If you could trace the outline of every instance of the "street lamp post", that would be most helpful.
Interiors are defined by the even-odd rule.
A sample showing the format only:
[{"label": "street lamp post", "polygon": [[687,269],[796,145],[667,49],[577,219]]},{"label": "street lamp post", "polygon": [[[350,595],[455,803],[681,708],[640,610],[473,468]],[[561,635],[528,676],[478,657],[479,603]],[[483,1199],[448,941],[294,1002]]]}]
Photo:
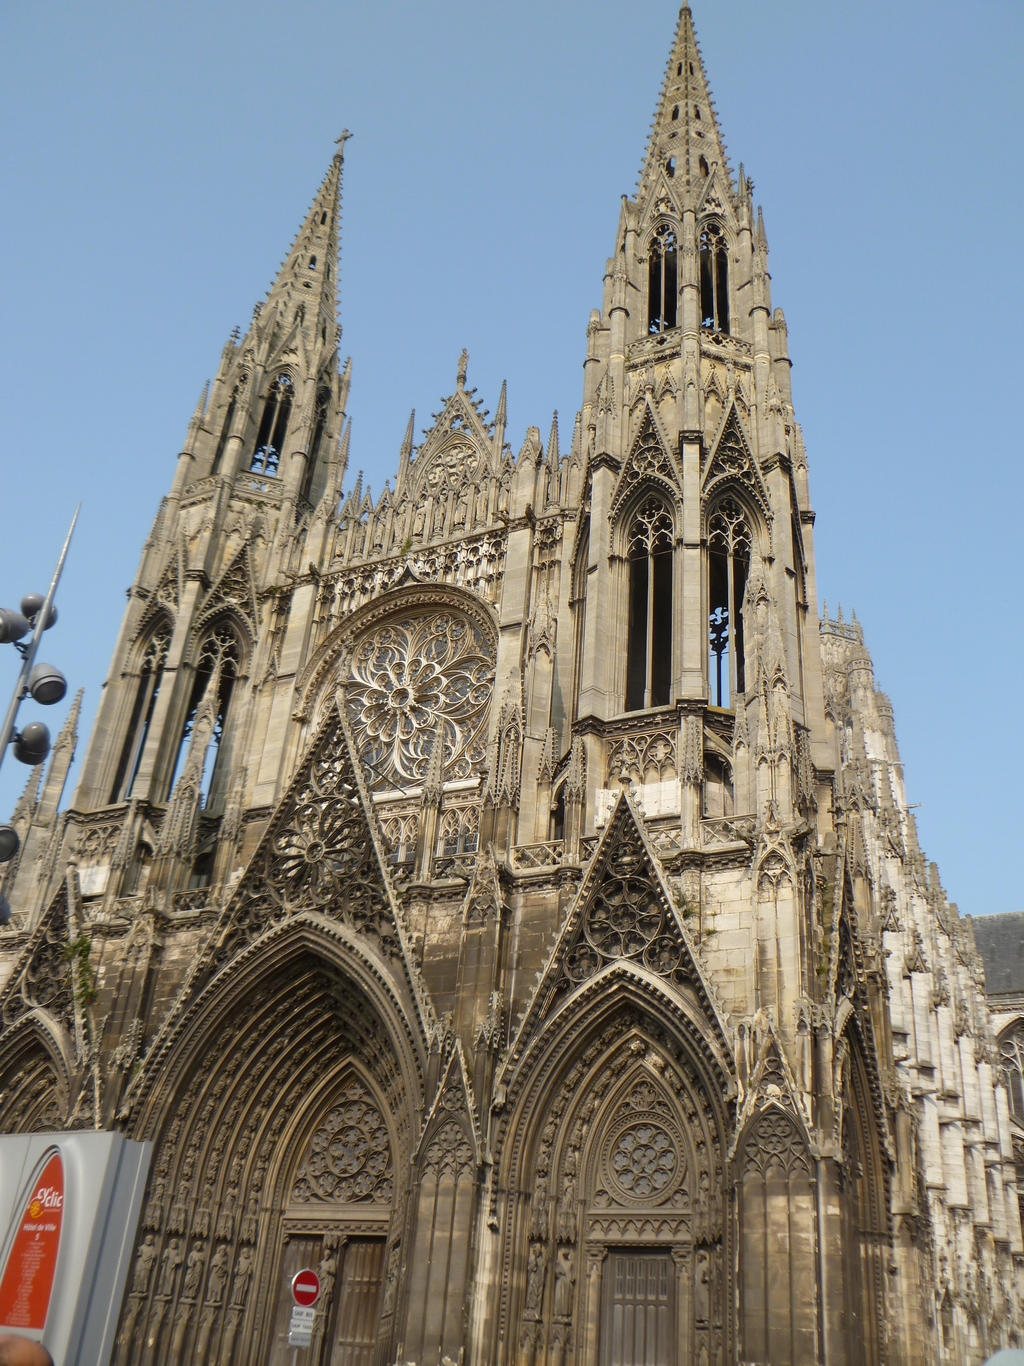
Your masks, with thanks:
[{"label": "street lamp post", "polygon": [[[0,608],[0,643],[12,643],[22,656],[22,666],[0,730],[0,766],[11,742],[15,758],[32,767],[44,761],[50,749],[49,729],[41,721],[28,722],[19,732],[14,728],[21,701],[30,696],[41,705],[53,705],[66,695],[67,684],[63,674],[52,665],[35,662],[43,632],[55,623],[57,614],[53,602],[80,510],[80,503],[75,510],[46,597],[31,593],[22,599],[19,612]],[[0,864],[9,861],[18,851],[20,840],[13,826],[0,823]],[[32,630],[31,640],[25,644],[22,638]],[[3,920],[3,908],[0,904],[0,924]]]}]

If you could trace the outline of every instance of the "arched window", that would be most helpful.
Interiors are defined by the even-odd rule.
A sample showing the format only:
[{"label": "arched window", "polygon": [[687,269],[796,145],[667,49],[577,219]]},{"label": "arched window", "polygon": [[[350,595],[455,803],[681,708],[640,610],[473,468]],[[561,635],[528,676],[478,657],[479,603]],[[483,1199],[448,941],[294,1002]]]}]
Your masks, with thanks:
[{"label": "arched window", "polygon": [[270,386],[264,408],[250,465],[250,471],[272,476],[277,474],[287,432],[294,392],[291,379],[283,373],[277,377]]},{"label": "arched window", "polygon": [[1024,1031],[1019,1024],[1004,1033],[1000,1043],[1001,1064],[1008,1093],[1011,1115],[1024,1125]]},{"label": "arched window", "polygon": [[227,442],[230,435],[236,409],[238,389],[237,385],[231,396],[215,451],[210,473],[214,475],[219,472]]},{"label": "arched window", "polygon": [[704,760],[703,805],[703,815],[707,818],[730,817],[734,811],[734,794],[732,768],[726,759],[716,754],[705,751]]},{"label": "arched window", "polygon": [[726,497],[709,519],[709,677],[712,704],[722,707],[731,706],[735,694],[745,689],[742,605],[749,568],[752,540],[748,518],[734,498]]},{"label": "arched window", "polygon": [[579,546],[572,576],[572,595],[570,606],[573,615],[574,633],[574,660],[572,714],[577,715],[582,678],[586,622],[586,601],[588,577],[590,529],[588,512],[585,525],[581,533]]},{"label": "arched window", "polygon": [[629,618],[625,707],[627,711],[666,705],[670,702],[671,678],[673,524],[671,514],[659,497],[649,496],[638,507],[630,522],[627,551],[629,568]]},{"label": "arched window", "polygon": [[323,441],[329,408],[330,390],[325,386],[320,386],[317,391],[314,421],[307,456],[301,492],[301,497],[308,501],[309,499]]},{"label": "arched window", "polygon": [[136,778],[150,728],[162,680],[170,639],[170,625],[163,621],[151,634],[143,655],[134,701],[110,796],[111,803],[127,799]]},{"label": "arched window", "polygon": [[699,250],[700,278],[701,326],[724,332],[729,331],[728,253],[721,227],[714,223],[708,223],[701,229]]},{"label": "arched window", "polygon": [[667,223],[658,227],[650,242],[649,255],[648,328],[652,335],[676,327],[678,290],[677,281],[677,245],[675,233]]},{"label": "arched window", "polygon": [[557,841],[564,839],[565,835],[565,786],[563,782],[554,797],[550,812],[549,835],[550,840]]},{"label": "arched window", "polygon": [[213,630],[203,641],[197,658],[193,685],[180,736],[177,754],[167,789],[170,793],[185,761],[197,711],[205,696],[215,671],[219,677],[216,718],[212,735],[206,751],[200,788],[202,803],[206,807],[216,791],[223,738],[233,690],[239,667],[239,649],[236,636],[229,626],[221,625]]}]

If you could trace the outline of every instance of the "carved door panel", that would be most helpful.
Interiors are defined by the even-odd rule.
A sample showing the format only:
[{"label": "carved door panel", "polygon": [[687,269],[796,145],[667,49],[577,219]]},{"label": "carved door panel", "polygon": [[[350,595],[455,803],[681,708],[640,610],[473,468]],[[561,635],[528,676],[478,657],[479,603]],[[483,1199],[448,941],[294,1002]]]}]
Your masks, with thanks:
[{"label": "carved door panel", "polygon": [[379,1327],[383,1279],[385,1240],[381,1239],[353,1239],[345,1245],[344,1258],[336,1292],[333,1321],[333,1347],[323,1366],[373,1366]]},{"label": "carved door panel", "polygon": [[599,1361],[601,1366],[677,1366],[675,1298],[675,1267],[671,1255],[642,1251],[611,1251],[604,1269]]}]

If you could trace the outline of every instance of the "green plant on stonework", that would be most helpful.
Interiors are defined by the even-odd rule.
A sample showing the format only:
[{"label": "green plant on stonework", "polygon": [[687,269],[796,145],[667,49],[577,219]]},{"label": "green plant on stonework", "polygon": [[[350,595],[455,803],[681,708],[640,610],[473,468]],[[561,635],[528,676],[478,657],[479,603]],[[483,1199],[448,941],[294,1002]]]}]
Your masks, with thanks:
[{"label": "green plant on stonework", "polygon": [[81,1007],[87,1006],[95,999],[97,992],[90,959],[91,939],[86,934],[80,934],[76,939],[67,941],[62,947],[62,958],[72,966],[74,982],[74,992],[76,1003]]},{"label": "green plant on stonework", "polygon": [[402,544],[399,551],[400,554],[406,554],[411,550],[413,542],[411,537],[407,537]]}]

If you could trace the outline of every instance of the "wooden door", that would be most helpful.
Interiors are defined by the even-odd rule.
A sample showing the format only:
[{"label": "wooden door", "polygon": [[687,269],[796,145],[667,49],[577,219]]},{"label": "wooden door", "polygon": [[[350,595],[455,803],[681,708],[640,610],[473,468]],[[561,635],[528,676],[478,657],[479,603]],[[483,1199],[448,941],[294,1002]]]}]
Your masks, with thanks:
[{"label": "wooden door", "polygon": [[599,1366],[679,1366],[676,1357],[675,1291],[675,1267],[671,1256],[649,1251],[611,1251],[604,1266]]},{"label": "wooden door", "polygon": [[379,1326],[383,1281],[385,1239],[352,1239],[345,1244],[341,1272],[338,1278],[334,1309],[332,1339],[333,1345],[329,1357],[325,1357],[325,1366],[373,1366]]},{"label": "wooden door", "polygon": [[274,1317],[274,1333],[267,1366],[290,1366],[293,1359],[293,1350],[287,1343],[289,1323],[293,1301],[291,1290],[291,1280],[298,1271],[307,1268],[316,1269],[321,1261],[323,1239],[320,1234],[293,1236],[286,1244],[282,1258]]}]

